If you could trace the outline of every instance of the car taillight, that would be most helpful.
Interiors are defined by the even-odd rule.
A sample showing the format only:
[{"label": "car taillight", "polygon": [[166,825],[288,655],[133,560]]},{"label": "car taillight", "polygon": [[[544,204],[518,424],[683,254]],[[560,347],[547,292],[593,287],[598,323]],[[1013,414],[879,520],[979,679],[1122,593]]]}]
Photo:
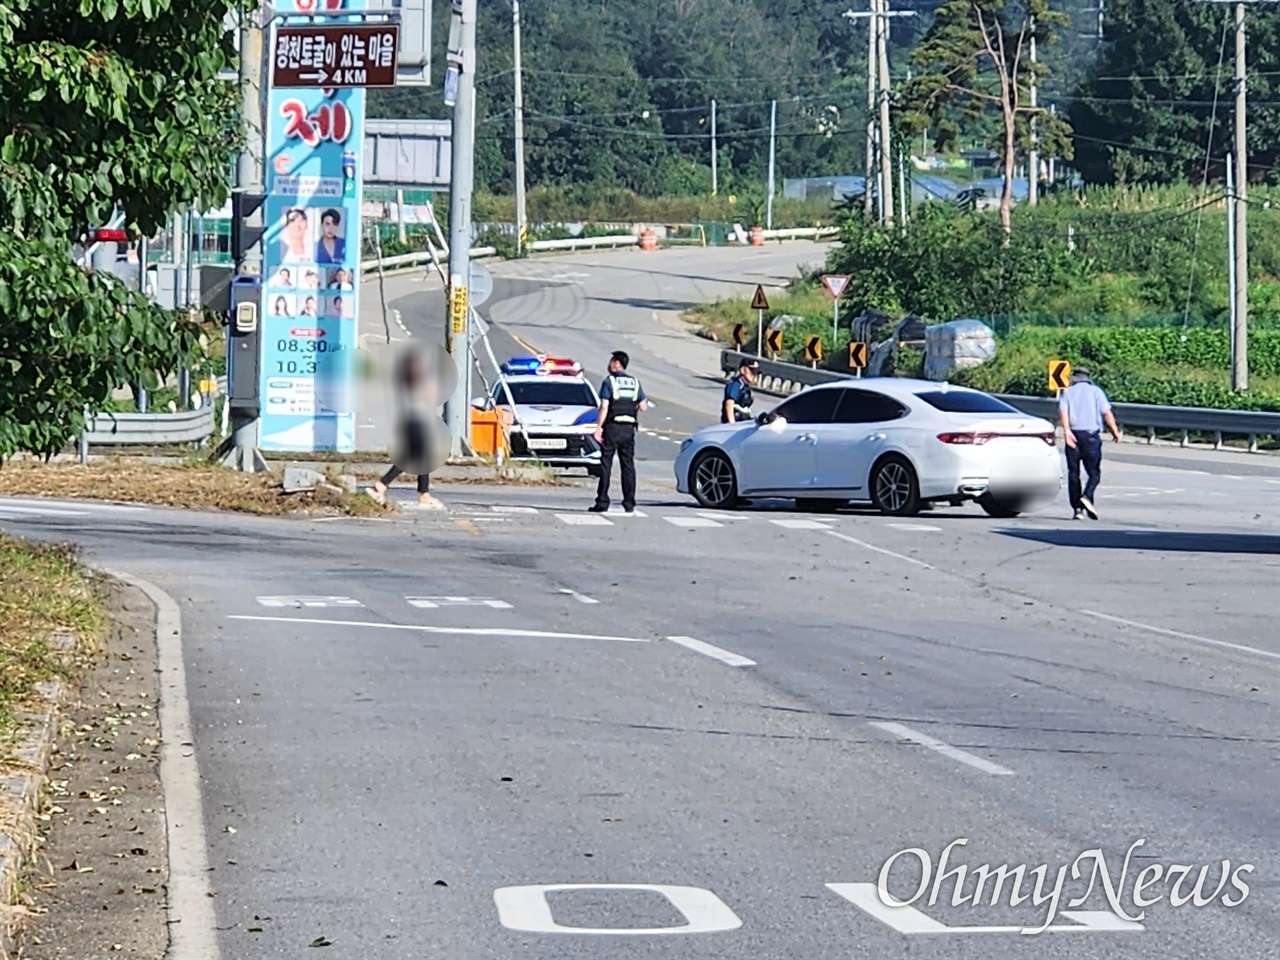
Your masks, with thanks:
[{"label": "car taillight", "polygon": [[1048,445],[1055,446],[1056,442],[1056,434],[1053,432],[1046,433],[1038,435]]},{"label": "car taillight", "polygon": [[104,228],[93,228],[88,231],[87,237],[90,243],[111,242],[126,243],[131,242],[130,232],[124,229]]},{"label": "car taillight", "polygon": [[941,442],[953,444],[979,445],[984,443],[994,435],[983,433],[943,433],[937,437]]}]

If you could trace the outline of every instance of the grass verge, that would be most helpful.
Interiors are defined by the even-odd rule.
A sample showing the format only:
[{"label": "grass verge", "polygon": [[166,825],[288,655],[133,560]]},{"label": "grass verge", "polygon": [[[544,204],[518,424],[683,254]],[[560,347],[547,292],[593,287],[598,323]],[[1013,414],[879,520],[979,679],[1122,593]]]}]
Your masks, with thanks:
[{"label": "grass verge", "polygon": [[[758,325],[758,311],[750,310],[750,297],[724,300],[692,307],[682,314],[683,319],[694,326],[702,335],[713,340],[731,345],[734,324],[741,322],[746,326],[747,341],[744,347],[754,348]],[[822,287],[805,283],[795,283],[787,291],[767,291],[770,309],[765,312],[765,326],[774,317],[788,315],[823,319],[828,336],[832,314],[832,300]]]},{"label": "grass verge", "polygon": [[364,495],[323,487],[307,492],[285,493],[278,473],[247,474],[214,465],[167,465],[109,462],[85,465],[12,460],[0,469],[0,495],[64,498],[85,498],[147,504],[225,510],[264,515],[296,513],[336,513],[353,516],[372,516],[385,514],[388,510]]},{"label": "grass verge", "polygon": [[77,554],[72,547],[44,545],[0,534],[0,744],[6,752],[20,712],[33,695],[35,684],[69,676],[76,657],[49,644],[55,634],[71,634],[81,655],[92,650],[107,624],[106,595],[98,580],[78,562]]}]

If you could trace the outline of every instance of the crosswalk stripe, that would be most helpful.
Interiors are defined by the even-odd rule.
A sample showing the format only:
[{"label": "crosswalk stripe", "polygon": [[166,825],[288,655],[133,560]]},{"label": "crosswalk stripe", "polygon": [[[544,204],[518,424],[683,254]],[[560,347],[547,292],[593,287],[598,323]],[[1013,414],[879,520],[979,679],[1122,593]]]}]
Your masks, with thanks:
[{"label": "crosswalk stripe", "polygon": [[793,529],[830,530],[829,524],[807,519],[771,519],[769,522],[784,528]]},{"label": "crosswalk stripe", "polygon": [[557,518],[570,525],[614,525],[612,521],[601,515],[600,514],[556,514]]},{"label": "crosswalk stripe", "polygon": [[724,525],[719,522],[705,517],[682,517],[664,516],[662,519],[676,526],[687,527],[721,527]]}]

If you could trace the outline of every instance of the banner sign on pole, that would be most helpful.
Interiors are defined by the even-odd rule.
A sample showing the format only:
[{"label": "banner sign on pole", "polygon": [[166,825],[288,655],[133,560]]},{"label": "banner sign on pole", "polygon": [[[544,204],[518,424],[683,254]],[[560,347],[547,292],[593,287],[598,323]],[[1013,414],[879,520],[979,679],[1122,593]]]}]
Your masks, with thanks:
[{"label": "banner sign on pole", "polygon": [[[265,133],[266,186],[262,328],[260,449],[276,451],[354,451],[356,447],[356,363],[360,249],[362,234],[362,162],[366,93],[364,87],[322,87],[307,77],[308,86],[270,88]],[[323,21],[325,41],[331,32],[357,28],[366,0],[279,0],[276,13],[351,12],[355,17]],[[269,68],[277,78],[293,68],[292,57],[299,26],[318,33],[317,21],[301,18],[282,22],[270,33]],[[339,66],[345,52],[340,35],[336,37]],[[327,55],[314,58],[326,72],[330,66]]]}]

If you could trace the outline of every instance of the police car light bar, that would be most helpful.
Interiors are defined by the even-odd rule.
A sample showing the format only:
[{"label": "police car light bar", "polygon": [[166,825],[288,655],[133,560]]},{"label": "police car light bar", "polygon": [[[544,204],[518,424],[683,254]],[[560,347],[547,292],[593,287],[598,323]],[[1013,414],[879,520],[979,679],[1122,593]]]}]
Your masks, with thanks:
[{"label": "police car light bar", "polygon": [[519,374],[579,374],[582,370],[581,365],[576,361],[566,358],[548,358],[544,356],[531,356],[529,357],[513,357],[502,365],[502,372],[510,375]]}]

